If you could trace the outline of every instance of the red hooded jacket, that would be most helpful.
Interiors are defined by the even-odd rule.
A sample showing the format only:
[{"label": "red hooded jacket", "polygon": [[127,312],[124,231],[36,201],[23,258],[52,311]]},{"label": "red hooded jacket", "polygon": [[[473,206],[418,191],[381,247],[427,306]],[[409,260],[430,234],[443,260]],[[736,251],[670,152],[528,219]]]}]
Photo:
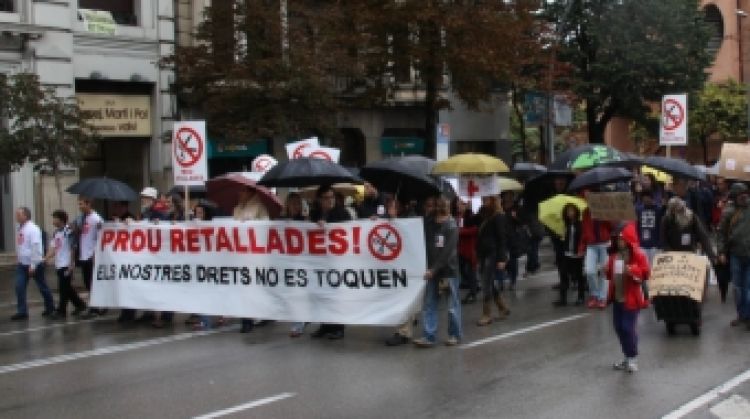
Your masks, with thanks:
[{"label": "red hooded jacket", "polygon": [[[626,267],[623,280],[624,288],[624,307],[628,310],[637,310],[646,307],[646,301],[641,286],[641,282],[647,280],[650,274],[650,267],[647,257],[640,248],[636,228],[634,222],[629,222],[623,229],[620,235],[628,245],[631,255],[630,262]],[[615,302],[614,264],[618,254],[614,253],[609,258],[606,268],[607,277],[609,280],[608,302]]]},{"label": "red hooded jacket", "polygon": [[584,210],[582,218],[582,228],[581,251],[585,251],[586,246],[591,245],[605,243],[609,242],[612,228],[610,223],[606,221],[601,221],[592,219],[590,210],[588,208]]}]

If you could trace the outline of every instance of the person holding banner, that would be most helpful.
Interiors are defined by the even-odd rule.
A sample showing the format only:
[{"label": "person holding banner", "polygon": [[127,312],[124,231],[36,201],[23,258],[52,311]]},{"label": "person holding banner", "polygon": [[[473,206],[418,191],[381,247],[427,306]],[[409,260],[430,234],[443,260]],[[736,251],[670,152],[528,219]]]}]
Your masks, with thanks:
[{"label": "person holding banner", "polygon": [[[103,220],[99,214],[92,208],[92,200],[86,197],[80,196],[78,202],[81,215],[75,224],[75,231],[78,236],[79,265],[81,268],[85,287],[90,292],[92,287],[92,283],[94,272],[94,255],[97,242],[98,234],[102,226]],[[94,308],[89,305],[89,310],[86,317],[100,316],[106,314],[106,309],[100,309]]]},{"label": "person holding banner", "polygon": [[716,259],[712,244],[703,223],[681,198],[674,196],[668,201],[667,208],[661,224],[661,233],[662,249],[665,251],[684,251],[694,253],[701,249],[713,263]]},{"label": "person holding banner", "polygon": [[[239,191],[239,198],[237,206],[233,209],[233,219],[241,221],[262,220],[266,220],[270,219],[268,211],[258,195],[255,189],[249,186],[243,186]],[[242,318],[240,333],[248,333],[252,331],[254,326],[254,319]]]},{"label": "person holding banner", "polygon": [[479,270],[482,280],[483,302],[482,316],[477,323],[478,326],[486,326],[492,323],[492,306],[493,300],[499,311],[499,320],[503,319],[509,315],[510,311],[504,302],[496,281],[497,272],[505,270],[508,259],[507,232],[507,222],[496,196],[485,196],[483,200],[483,204],[479,211],[481,222],[478,233],[477,244],[477,252],[479,264]]},{"label": "person holding banner", "polygon": [[462,337],[461,324],[461,305],[459,293],[458,262],[458,228],[455,221],[450,214],[450,202],[443,198],[439,198],[436,203],[436,216],[425,223],[425,238],[427,249],[427,259],[428,269],[424,277],[427,282],[424,296],[423,313],[423,337],[413,342],[418,347],[427,348],[435,346],[438,326],[438,320],[439,284],[442,279],[447,279],[450,293],[448,310],[449,318],[449,337],[445,345],[452,346],[458,345]]},{"label": "person holding banner", "polygon": [[641,308],[645,306],[646,301],[642,289],[641,283],[648,279],[650,270],[647,256],[641,251],[634,222],[628,222],[613,237],[609,256],[605,269],[606,274],[609,281],[608,292],[608,302],[613,303],[613,322],[625,359],[613,365],[614,369],[633,373],[637,371],[638,342],[637,325],[638,315]]},{"label": "person holding banner", "polygon": [[[307,221],[307,217],[305,217],[302,197],[298,192],[290,192],[287,196],[281,218],[281,220],[292,221]],[[304,330],[307,324],[306,322],[298,322],[293,324],[289,334],[290,337],[295,338],[302,336]]]},{"label": "person holding banner", "polygon": [[[352,221],[352,217],[346,209],[336,205],[336,196],[333,188],[329,185],[321,185],[316,192],[316,203],[310,216],[311,221],[316,222],[323,229],[327,223],[332,223]],[[326,337],[332,340],[336,340],[344,338],[345,325],[337,324],[321,324],[318,330],[311,335],[312,338],[321,338]]]}]

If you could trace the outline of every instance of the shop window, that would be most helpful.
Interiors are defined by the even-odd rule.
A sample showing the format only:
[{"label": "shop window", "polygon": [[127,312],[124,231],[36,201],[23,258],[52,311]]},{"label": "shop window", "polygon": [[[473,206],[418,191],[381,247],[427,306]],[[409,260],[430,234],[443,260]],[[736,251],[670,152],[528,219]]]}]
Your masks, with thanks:
[{"label": "shop window", "polygon": [[120,25],[129,25],[134,26],[138,24],[136,1],[134,0],[78,0],[78,7],[81,9],[85,9],[105,11],[110,12],[116,23]]},{"label": "shop window", "polygon": [[15,0],[0,0],[0,12],[2,12],[11,13],[15,11]]}]

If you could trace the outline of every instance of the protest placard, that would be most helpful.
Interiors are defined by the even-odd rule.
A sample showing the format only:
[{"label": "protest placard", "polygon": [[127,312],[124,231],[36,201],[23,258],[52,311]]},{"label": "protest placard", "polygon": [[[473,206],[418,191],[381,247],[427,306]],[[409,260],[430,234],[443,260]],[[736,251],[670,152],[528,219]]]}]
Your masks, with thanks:
[{"label": "protest placard", "polygon": [[741,143],[723,143],[719,165],[719,176],[730,179],[746,181],[750,181],[750,144]]},{"label": "protest placard", "polygon": [[687,252],[667,252],[656,255],[649,282],[649,288],[651,296],[686,296],[698,302],[702,301],[706,280],[707,262],[705,257]]},{"label": "protest placard", "polygon": [[629,221],[636,220],[636,216],[631,194],[628,192],[594,192],[588,194],[587,199],[592,218],[596,220],[615,221]]}]

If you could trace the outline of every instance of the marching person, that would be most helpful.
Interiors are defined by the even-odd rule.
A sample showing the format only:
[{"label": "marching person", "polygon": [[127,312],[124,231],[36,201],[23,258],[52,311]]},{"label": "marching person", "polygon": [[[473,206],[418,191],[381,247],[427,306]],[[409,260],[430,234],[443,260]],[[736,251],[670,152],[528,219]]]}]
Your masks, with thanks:
[{"label": "marching person", "polygon": [[72,315],[79,315],[86,311],[86,305],[71,284],[75,265],[75,255],[72,243],[72,232],[68,225],[68,214],[62,210],[55,210],[52,215],[55,231],[50,242],[49,249],[45,259],[47,261],[54,260],[54,264],[58,279],[58,284],[59,300],[58,307],[55,313],[55,317],[63,319],[67,317],[67,306],[69,301],[76,307]]},{"label": "marching person", "polygon": [[[307,218],[304,214],[304,207],[302,197],[298,192],[290,192],[287,196],[285,203],[284,209],[281,216],[281,220],[292,221],[307,221]],[[297,322],[292,325],[289,335],[292,338],[301,337],[307,324],[306,322]]]},{"label": "marching person", "polygon": [[15,217],[18,224],[17,239],[17,270],[15,286],[15,291],[17,299],[17,311],[10,319],[14,321],[29,319],[26,295],[28,282],[33,278],[43,298],[45,309],[41,316],[47,317],[53,315],[54,307],[53,297],[46,283],[43,248],[43,239],[41,230],[31,219],[31,211],[26,207],[21,207],[16,210]]},{"label": "marching person", "polygon": [[567,296],[570,285],[574,282],[577,286],[577,296],[576,305],[583,305],[584,301],[585,287],[583,276],[583,262],[584,250],[582,244],[582,227],[580,211],[576,205],[571,203],[566,205],[562,210],[562,214],[565,226],[565,233],[563,237],[562,274],[559,300],[554,302],[555,306],[562,307],[567,305]]},{"label": "marching person", "polygon": [[[94,273],[94,255],[98,234],[102,226],[103,220],[99,214],[92,207],[92,200],[86,197],[80,196],[78,201],[79,209],[81,214],[77,219],[75,226],[75,231],[78,237],[78,256],[84,283],[87,291],[91,292]],[[100,309],[92,307],[89,303],[89,309],[86,316],[89,317],[106,314],[106,309]]]},{"label": "marching person", "polygon": [[[239,192],[239,200],[237,205],[233,211],[233,218],[239,221],[262,220],[268,220],[270,217],[267,209],[260,199],[256,190],[249,186],[244,186]],[[254,327],[254,320],[249,318],[242,318],[240,333],[248,333],[252,331]]]},{"label": "marching person", "polygon": [[[310,216],[310,220],[317,223],[323,229],[327,223],[333,223],[351,221],[351,216],[346,209],[336,205],[336,198],[335,193],[330,185],[321,185],[316,192],[316,204]],[[345,325],[337,324],[321,324],[318,330],[311,335],[312,338],[321,338],[325,337],[332,340],[336,340],[344,338]]]},{"label": "marching person", "polygon": [[713,263],[715,260],[715,254],[707,232],[702,222],[681,198],[674,196],[668,201],[666,213],[663,218],[661,224],[661,240],[663,251],[685,251],[694,253],[701,249]]},{"label": "marching person", "polygon": [[590,295],[589,301],[586,307],[591,308],[605,309],[607,305],[607,299],[608,287],[605,278],[601,272],[601,268],[607,260],[607,253],[611,232],[611,226],[609,222],[592,219],[590,210],[586,208],[583,213],[582,226],[582,243],[585,250],[584,269],[588,283]]},{"label": "marching person", "polygon": [[[172,222],[185,221],[185,204],[183,198],[178,194],[173,194],[168,197],[168,204],[169,212],[166,217]],[[152,323],[152,327],[159,329],[171,324],[172,324],[174,316],[174,312],[161,312],[158,318],[155,319]]]},{"label": "marching person", "polygon": [[731,188],[731,192],[735,197],[735,202],[733,206],[728,206],[720,224],[718,232],[718,242],[719,264],[724,265],[729,264],[731,279],[734,290],[737,314],[737,318],[731,321],[730,326],[745,324],[750,328],[750,196],[750,192],[745,184],[735,183]]},{"label": "marching person", "polygon": [[520,210],[515,201],[515,197],[513,191],[504,191],[501,195],[501,201],[502,209],[506,219],[508,228],[506,229],[509,259],[506,265],[505,274],[500,276],[500,288],[503,289],[504,285],[502,281],[508,279],[510,291],[515,290],[519,270],[518,261],[521,255],[527,253],[529,243],[532,239],[527,225],[522,219],[520,215]]},{"label": "marching person", "polygon": [[458,243],[459,255],[459,267],[462,287],[468,288],[468,292],[462,301],[463,304],[470,304],[475,302],[479,287],[476,271],[477,262],[476,249],[476,243],[478,231],[478,225],[477,220],[471,209],[470,203],[465,201],[460,198],[456,198],[456,213],[453,218],[457,220],[459,228],[459,239]]},{"label": "marching person", "polygon": [[645,306],[645,299],[642,289],[641,283],[648,279],[650,270],[647,257],[640,249],[634,223],[629,222],[613,237],[611,251],[605,270],[609,281],[608,294],[608,301],[613,303],[613,322],[625,359],[613,365],[615,369],[632,373],[637,371],[638,342],[637,325],[639,310]]},{"label": "marching person", "polygon": [[485,326],[492,323],[492,308],[493,300],[499,311],[499,319],[501,320],[507,317],[510,313],[502,298],[501,292],[496,283],[497,272],[505,270],[508,259],[507,241],[507,223],[495,196],[488,196],[483,198],[483,204],[479,212],[481,222],[478,233],[477,244],[477,252],[479,264],[479,270],[482,279],[483,305],[482,315],[476,325]]},{"label": "marching person", "polygon": [[448,338],[446,342],[447,346],[456,346],[462,338],[461,325],[461,306],[459,293],[458,262],[458,229],[454,219],[450,215],[450,202],[442,197],[436,200],[436,215],[425,223],[425,237],[427,249],[427,259],[428,269],[424,276],[427,283],[424,296],[423,315],[423,337],[414,341],[416,346],[425,348],[435,346],[438,324],[439,282],[443,279],[447,279],[450,293],[448,310],[449,318]]}]

